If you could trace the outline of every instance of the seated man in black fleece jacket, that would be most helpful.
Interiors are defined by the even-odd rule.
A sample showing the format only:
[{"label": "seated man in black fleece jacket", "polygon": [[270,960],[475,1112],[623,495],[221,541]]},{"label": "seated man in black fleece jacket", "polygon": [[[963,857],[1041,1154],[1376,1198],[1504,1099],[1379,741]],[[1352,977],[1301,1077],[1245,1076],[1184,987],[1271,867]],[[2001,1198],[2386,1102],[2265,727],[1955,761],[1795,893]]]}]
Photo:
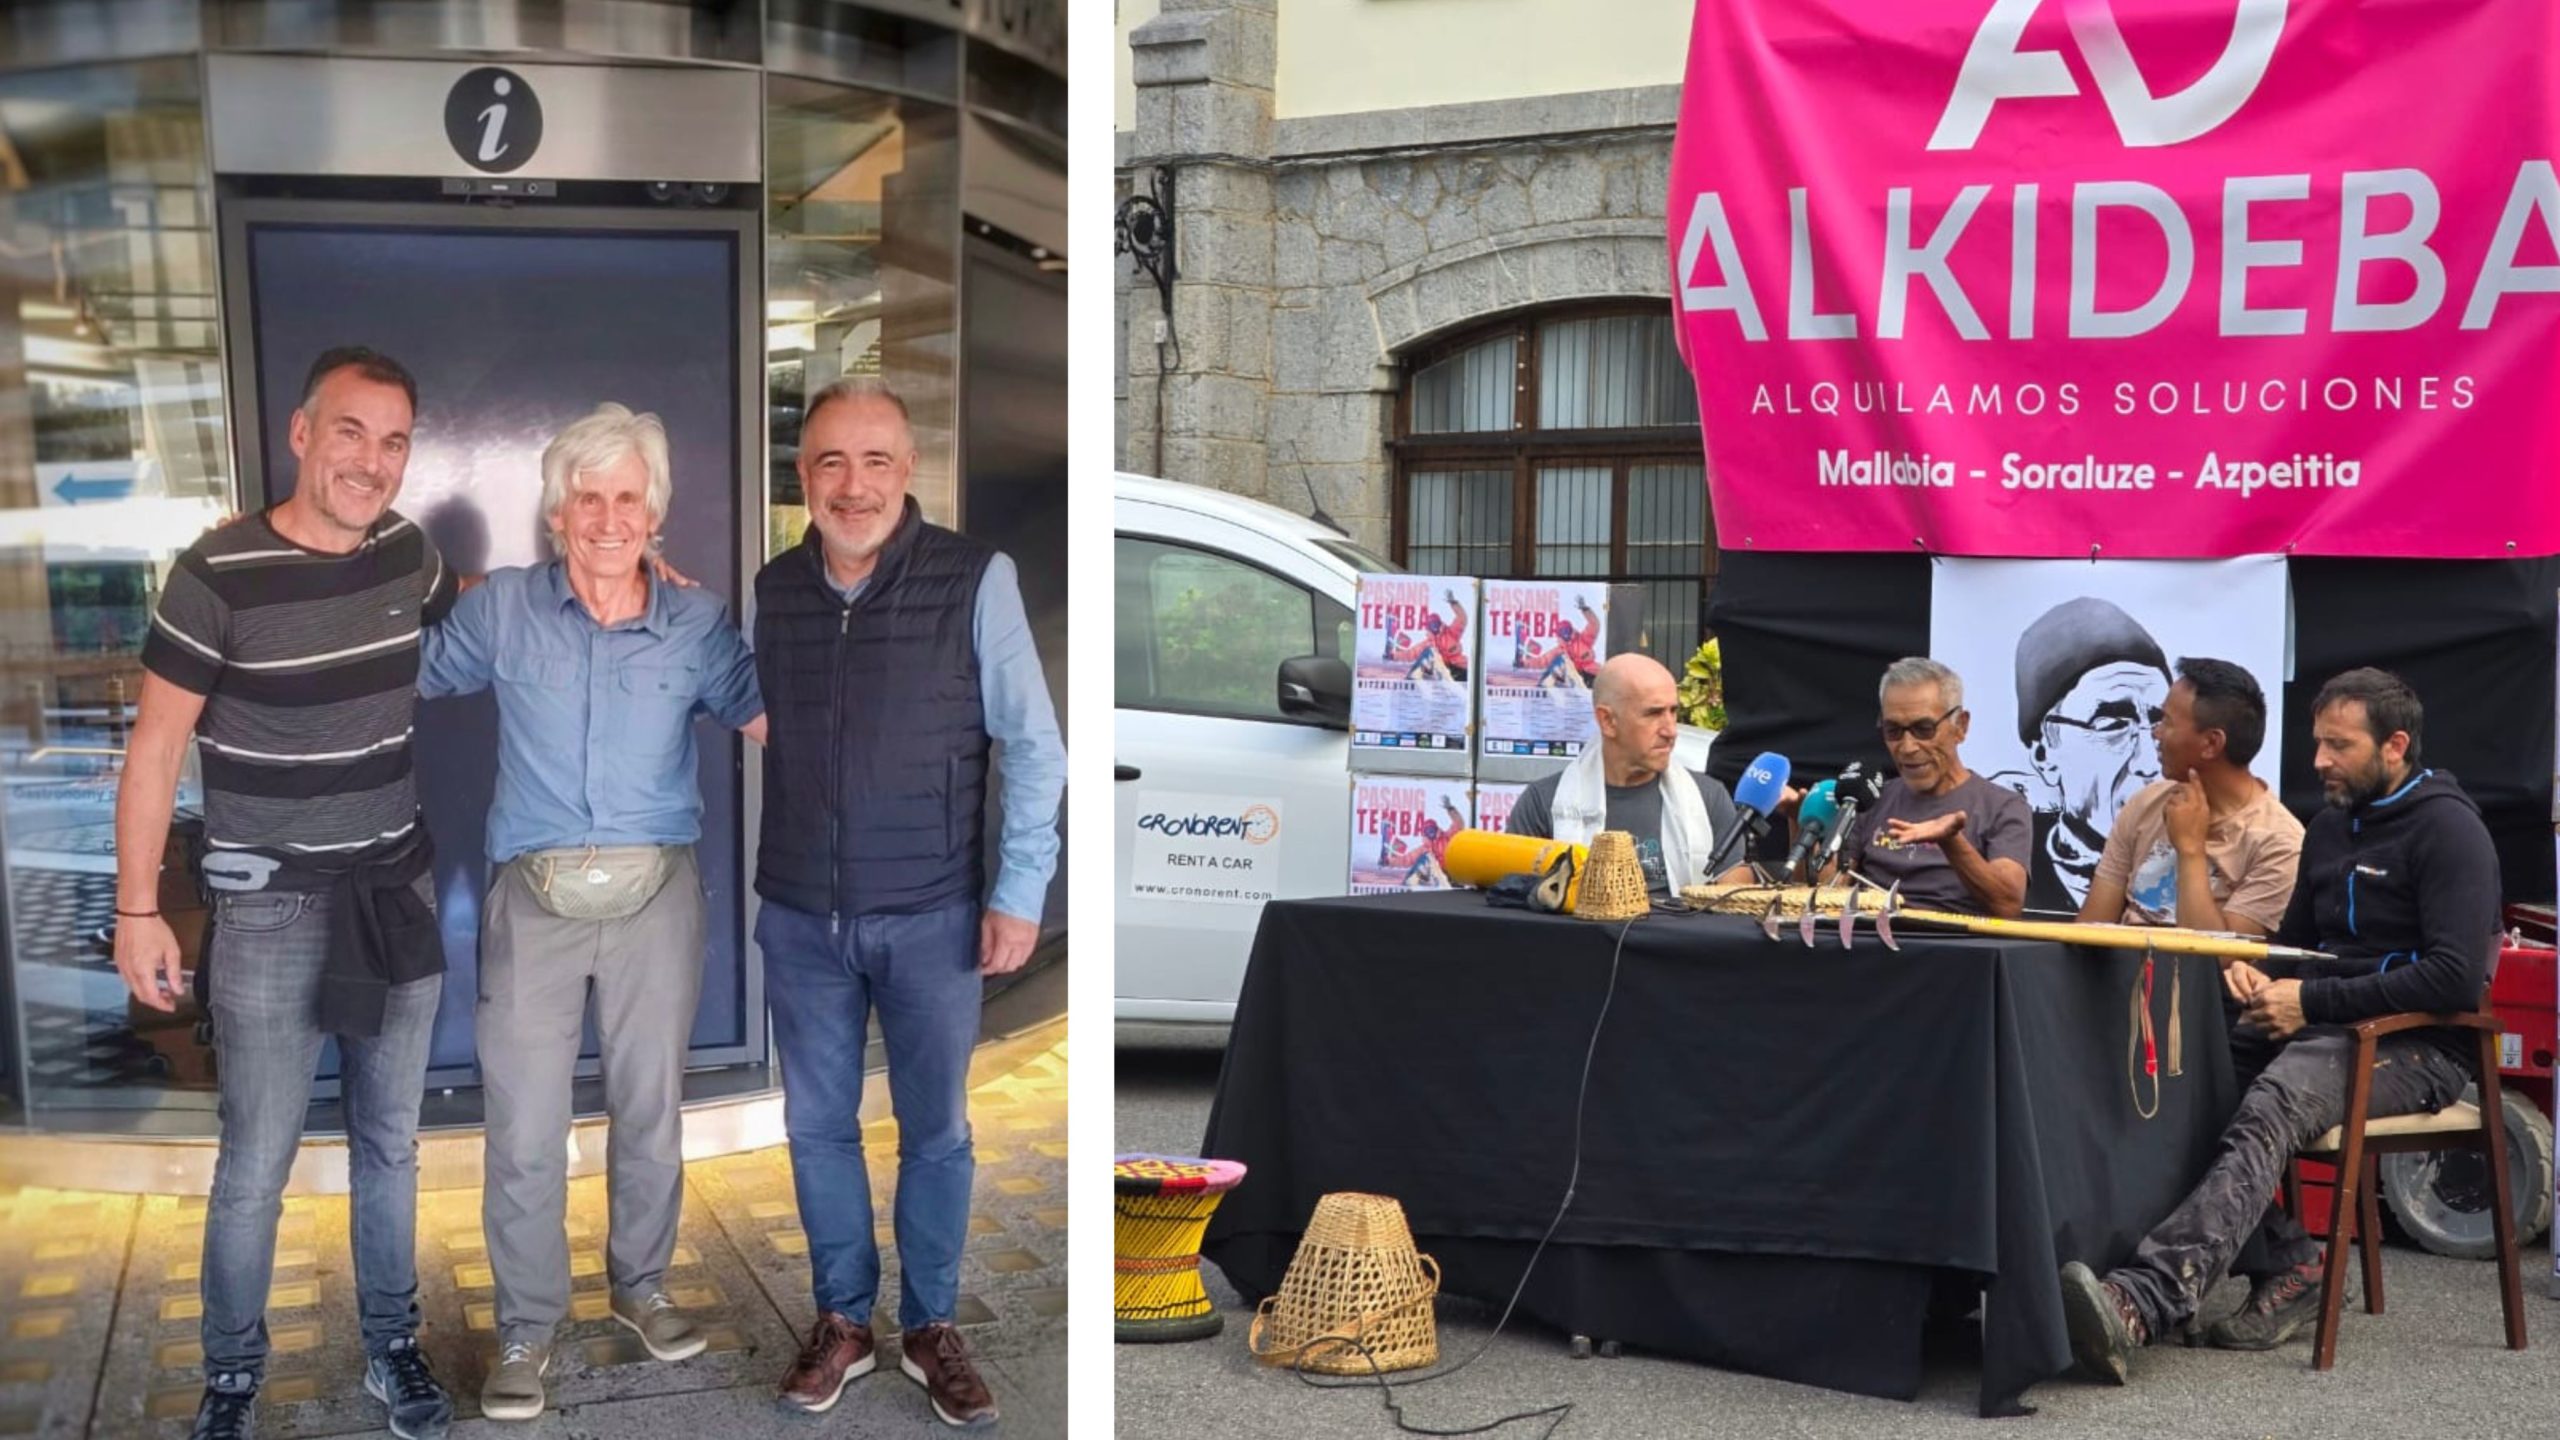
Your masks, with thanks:
[{"label": "seated man in black fleece jacket", "polygon": [[[2315,762],[2327,804],[2306,828],[2296,889],[2275,941],[2336,954],[2279,977],[2243,963],[2230,966],[2225,981],[2244,1009],[2233,1044],[2246,1089],[2211,1169],[2182,1204],[2139,1243],[2130,1261],[2101,1280],[2076,1260],[2062,1268],[2064,1303],[2075,1356],[2093,1376],[2122,1384],[2131,1351],[2190,1321],[2203,1294],[2220,1280],[2254,1229],[2263,1228],[2275,1273],[2255,1278],[2249,1303],[2205,1337],[2226,1348],[2272,1349],[2313,1321],[2318,1304],[2319,1248],[2293,1219],[2268,1207],[2282,1167],[2304,1145],[2344,1119],[2354,1043],[2342,1025],[2390,1013],[2475,1011],[2482,1001],[2499,923],[2498,864],[2479,811],[2448,774],[2420,768],[2421,703],[2401,680],[2377,669],[2359,669],[2330,680],[2314,703]],[[2378,1047],[2369,1113],[2378,1116],[2436,1111],[2457,1098],[2471,1079],[2460,1032],[2432,1028],[2385,1037]]]}]

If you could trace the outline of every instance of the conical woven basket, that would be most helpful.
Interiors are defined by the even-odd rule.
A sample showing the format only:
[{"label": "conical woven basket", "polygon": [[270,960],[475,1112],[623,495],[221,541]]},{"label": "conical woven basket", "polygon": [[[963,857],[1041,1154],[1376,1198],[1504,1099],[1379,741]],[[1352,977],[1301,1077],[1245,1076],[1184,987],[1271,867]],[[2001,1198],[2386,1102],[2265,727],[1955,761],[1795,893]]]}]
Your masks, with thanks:
[{"label": "conical woven basket", "polygon": [[1259,1360],[1325,1374],[1360,1375],[1430,1366],[1438,1359],[1433,1303],[1441,1280],[1437,1264],[1416,1252],[1400,1203],[1387,1196],[1338,1192],[1321,1198],[1277,1293],[1261,1302],[1249,1332],[1248,1347]]},{"label": "conical woven basket", "polygon": [[1631,834],[1621,831],[1603,831],[1593,837],[1573,912],[1577,917],[1600,921],[1621,921],[1648,914],[1651,907],[1642,868]]}]

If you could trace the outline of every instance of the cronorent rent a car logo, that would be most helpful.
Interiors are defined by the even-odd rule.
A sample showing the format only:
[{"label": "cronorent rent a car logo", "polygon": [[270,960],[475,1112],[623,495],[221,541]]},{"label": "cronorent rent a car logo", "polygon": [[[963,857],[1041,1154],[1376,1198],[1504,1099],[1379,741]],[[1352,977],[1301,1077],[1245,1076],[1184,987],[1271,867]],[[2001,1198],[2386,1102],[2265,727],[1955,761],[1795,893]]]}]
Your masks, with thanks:
[{"label": "cronorent rent a car logo", "polygon": [[1256,803],[1233,815],[1214,813],[1173,814],[1159,811],[1140,817],[1136,827],[1143,832],[1151,831],[1175,837],[1240,839],[1256,846],[1267,844],[1278,836],[1280,825],[1278,812],[1269,805]]},{"label": "cronorent rent a car logo", "polygon": [[1249,843],[1257,845],[1266,844],[1277,837],[1279,830],[1279,818],[1277,812],[1267,805],[1256,804],[1248,808],[1240,818],[1243,828],[1243,837]]}]

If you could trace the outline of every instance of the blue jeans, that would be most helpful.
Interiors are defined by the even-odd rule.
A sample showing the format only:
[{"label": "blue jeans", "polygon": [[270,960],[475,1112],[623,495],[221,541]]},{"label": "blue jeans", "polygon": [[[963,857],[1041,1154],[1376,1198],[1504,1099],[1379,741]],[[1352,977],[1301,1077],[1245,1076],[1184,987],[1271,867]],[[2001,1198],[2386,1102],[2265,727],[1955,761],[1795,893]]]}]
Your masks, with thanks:
[{"label": "blue jeans", "polygon": [[848,917],[831,937],[828,919],[765,901],[756,922],[785,1093],[786,1121],[799,1213],[808,1240],[816,1308],[868,1325],[881,1275],[859,1113],[867,1018],[876,1009],[888,1055],[888,1082],[900,1135],[893,1227],[902,1270],[901,1329],[952,1319],[975,1170],[966,1101],[967,1073],[980,1024],[979,907],[968,903],[922,914]]},{"label": "blue jeans", "polygon": [[[205,1372],[262,1374],[270,1344],[265,1319],[283,1192],[301,1140],[313,1081],[326,1036],[316,1025],[321,976],[329,953],[329,895],[277,891],[217,895],[209,1001],[219,1070],[219,1150],[204,1232],[201,1336]],[[382,1033],[372,1039],[340,1039],[342,1086],[351,1171],[350,1230],[362,1336],[369,1354],[380,1356],[395,1339],[413,1335],[419,1322],[415,1260],[416,1133],[441,976],[391,988]]]}]

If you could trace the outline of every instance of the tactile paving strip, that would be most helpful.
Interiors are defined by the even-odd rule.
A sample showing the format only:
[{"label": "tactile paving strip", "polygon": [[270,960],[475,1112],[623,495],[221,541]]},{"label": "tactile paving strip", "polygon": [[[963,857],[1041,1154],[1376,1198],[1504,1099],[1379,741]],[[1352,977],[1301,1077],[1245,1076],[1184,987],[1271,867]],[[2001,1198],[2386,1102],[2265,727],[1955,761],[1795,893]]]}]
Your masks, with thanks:
[{"label": "tactile paving strip", "polygon": [[[200,1396],[199,1291],[205,1200],[0,1188],[0,1437],[181,1440]],[[571,1181],[568,1213],[573,1311],[557,1336],[550,1402],[563,1413],[635,1399],[731,1390],[753,1401],[751,1433],[801,1434],[807,1420],[764,1407],[811,1319],[807,1260],[784,1147],[692,1163],[669,1293],[711,1336],[706,1353],[676,1364],[658,1363],[606,1310],[607,1191],[603,1176]],[[1052,1358],[1063,1375],[1066,1298],[1065,1118],[1068,1046],[1062,1037],[970,1095],[979,1162],[956,1319],[985,1360]],[[363,1355],[344,1195],[286,1200],[268,1317],[272,1350],[260,1405],[260,1435],[270,1440],[381,1432],[382,1407],[362,1391]],[[494,1358],[494,1297],[475,1190],[428,1191],[420,1196],[417,1247],[421,1341],[464,1419],[478,1416],[477,1390]],[[889,1217],[896,1170],[895,1123],[865,1127],[883,1254],[882,1342],[893,1343],[898,1275]],[[920,1390],[899,1382],[861,1401],[897,1424],[928,1422]],[[1061,1395],[1037,1397],[1036,1409],[1064,1415]]]}]

